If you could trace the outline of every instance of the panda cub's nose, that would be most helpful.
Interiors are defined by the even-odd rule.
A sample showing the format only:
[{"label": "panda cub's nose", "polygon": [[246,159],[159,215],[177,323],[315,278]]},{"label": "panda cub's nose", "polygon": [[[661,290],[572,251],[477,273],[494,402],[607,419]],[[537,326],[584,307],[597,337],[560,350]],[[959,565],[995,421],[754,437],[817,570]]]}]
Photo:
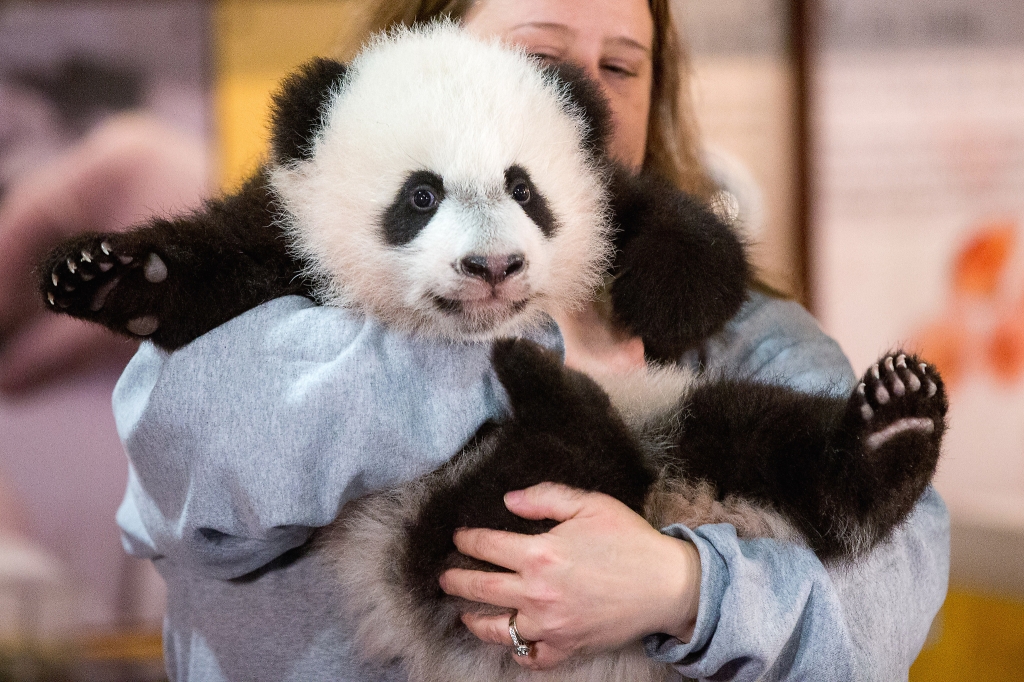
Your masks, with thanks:
[{"label": "panda cub's nose", "polygon": [[493,286],[502,282],[522,270],[525,266],[525,257],[521,254],[513,254],[505,256],[488,256],[472,255],[465,257],[459,261],[459,270],[465,275],[481,279]]}]

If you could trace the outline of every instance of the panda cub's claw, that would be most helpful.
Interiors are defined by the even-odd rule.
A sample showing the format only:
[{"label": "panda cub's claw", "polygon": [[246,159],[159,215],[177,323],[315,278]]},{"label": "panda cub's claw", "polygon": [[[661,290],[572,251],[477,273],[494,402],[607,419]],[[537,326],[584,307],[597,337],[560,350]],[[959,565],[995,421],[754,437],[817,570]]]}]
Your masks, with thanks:
[{"label": "panda cub's claw", "polygon": [[862,447],[869,455],[873,455],[901,436],[916,434],[924,436],[940,435],[944,429],[947,404],[943,382],[935,368],[906,353],[896,352],[882,358],[867,371],[850,398],[848,409],[856,415],[853,421],[860,421]]},{"label": "panda cub's claw", "polygon": [[[42,287],[45,304],[52,309],[78,318],[100,323],[116,331],[133,336],[149,336],[159,327],[159,321],[149,308],[154,297],[137,289],[162,284],[168,277],[168,268],[163,258],[153,252],[136,253],[129,245],[121,243],[123,235],[104,235],[88,234],[68,241],[52,253],[45,263],[42,275]],[[129,289],[136,290],[127,295]]]}]

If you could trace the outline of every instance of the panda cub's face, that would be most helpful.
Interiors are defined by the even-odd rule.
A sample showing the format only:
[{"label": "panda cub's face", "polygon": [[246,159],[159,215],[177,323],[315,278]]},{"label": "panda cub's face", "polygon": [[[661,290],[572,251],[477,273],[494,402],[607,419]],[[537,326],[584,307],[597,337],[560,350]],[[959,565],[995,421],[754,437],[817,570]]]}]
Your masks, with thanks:
[{"label": "panda cub's face", "polygon": [[287,211],[287,229],[299,253],[311,264],[324,302],[359,308],[398,328],[455,339],[479,339],[511,333],[534,320],[538,314],[577,306],[591,295],[608,263],[609,221],[603,172],[584,142],[588,125],[554,80],[523,53],[468,36],[452,24],[442,24],[379,38],[353,61],[339,91],[330,99],[309,157],[272,170],[271,180]]},{"label": "panda cub's face", "polygon": [[524,167],[514,165],[505,169],[503,183],[485,188],[448,181],[432,170],[411,171],[379,222],[386,243],[393,247],[407,247],[406,261],[411,273],[418,272],[411,282],[415,295],[406,299],[411,306],[423,306],[428,317],[460,334],[474,334],[502,328],[519,318],[525,310],[538,308],[549,294],[544,290],[545,270],[550,267],[550,242],[557,225],[544,197]]}]

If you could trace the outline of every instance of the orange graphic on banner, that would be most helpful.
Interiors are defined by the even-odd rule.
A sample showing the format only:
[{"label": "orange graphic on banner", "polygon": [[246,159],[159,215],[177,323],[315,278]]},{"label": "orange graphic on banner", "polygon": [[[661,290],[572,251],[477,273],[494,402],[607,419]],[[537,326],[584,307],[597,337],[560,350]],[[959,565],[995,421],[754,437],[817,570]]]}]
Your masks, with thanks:
[{"label": "orange graphic on banner", "polygon": [[953,279],[953,296],[961,295],[993,297],[996,293],[1005,267],[1016,243],[1016,223],[1011,221],[1000,221],[983,225],[957,256],[954,266]]},{"label": "orange graphic on banner", "polygon": [[1010,220],[988,221],[976,226],[971,237],[954,258],[951,276],[949,301],[941,318],[926,326],[917,336],[917,343],[924,355],[938,366],[948,384],[953,387],[973,372],[986,372],[1007,385],[1024,380],[1024,290],[1021,279],[1010,277],[1015,259],[1020,260],[1018,222]]}]

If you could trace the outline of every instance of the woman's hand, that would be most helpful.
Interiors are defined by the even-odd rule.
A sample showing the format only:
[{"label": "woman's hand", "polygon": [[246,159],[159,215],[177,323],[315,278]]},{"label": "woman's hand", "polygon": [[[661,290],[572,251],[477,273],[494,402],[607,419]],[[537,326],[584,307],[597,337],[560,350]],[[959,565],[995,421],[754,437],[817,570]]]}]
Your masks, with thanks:
[{"label": "woman's hand", "polygon": [[[700,558],[694,545],[662,534],[618,500],[606,495],[579,491],[558,484],[545,483],[505,495],[506,508],[523,518],[556,520],[560,524],[545,534],[530,536],[483,529],[462,529],[455,534],[455,545],[462,553],[515,571],[510,574],[451,569],[441,576],[441,588],[449,594],[518,611],[515,624],[522,637],[534,643],[529,657],[514,657],[521,666],[534,669],[552,668],[578,652],[610,650],[635,641],[648,634],[662,632],[689,641],[696,621],[700,586]],[[511,646],[508,616],[486,616],[467,613],[462,618],[467,627],[483,641]]]}]

